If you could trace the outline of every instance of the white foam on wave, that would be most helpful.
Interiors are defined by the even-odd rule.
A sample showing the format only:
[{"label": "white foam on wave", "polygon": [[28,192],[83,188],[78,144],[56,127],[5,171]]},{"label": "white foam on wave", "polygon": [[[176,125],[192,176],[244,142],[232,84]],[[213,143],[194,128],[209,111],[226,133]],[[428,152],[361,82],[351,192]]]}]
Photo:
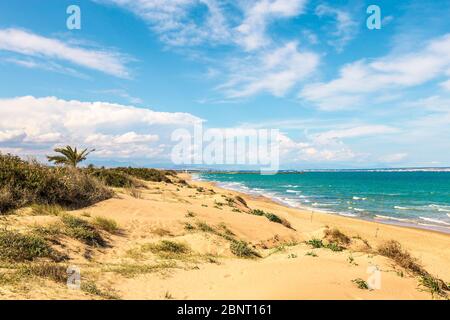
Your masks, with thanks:
[{"label": "white foam on wave", "polygon": [[351,199],[356,200],[367,200],[367,198],[363,197],[352,196],[354,197]]},{"label": "white foam on wave", "polygon": [[366,210],[359,208],[354,208],[354,211],[360,212],[364,212]]},{"label": "white foam on wave", "polygon": [[425,221],[434,223],[439,224],[446,225],[450,226],[450,223],[437,219],[424,217],[421,217],[419,218]]},{"label": "white foam on wave", "polygon": [[349,217],[358,217],[358,215],[350,213],[339,213],[339,215]]},{"label": "white foam on wave", "polygon": [[399,218],[387,216],[380,215],[376,215],[375,218],[386,220],[391,220],[403,222],[411,222],[411,220]]},{"label": "white foam on wave", "polygon": [[408,208],[406,207],[398,206],[394,206],[394,209],[401,210],[408,210]]},{"label": "white foam on wave", "polygon": [[299,191],[287,189],[286,192],[289,193],[299,193]]},{"label": "white foam on wave", "polygon": [[427,206],[434,209],[437,209],[438,212],[450,212],[450,206],[440,205],[431,204],[431,205]]}]

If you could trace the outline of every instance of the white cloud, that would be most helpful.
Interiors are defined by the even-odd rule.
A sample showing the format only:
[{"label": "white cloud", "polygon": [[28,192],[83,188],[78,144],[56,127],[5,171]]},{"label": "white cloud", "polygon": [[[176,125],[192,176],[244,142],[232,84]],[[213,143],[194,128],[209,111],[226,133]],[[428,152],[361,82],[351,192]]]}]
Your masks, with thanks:
[{"label": "white cloud", "polygon": [[223,90],[228,98],[237,98],[246,97],[263,92],[268,92],[276,96],[284,96],[289,90],[312,74],[318,66],[320,58],[315,53],[309,52],[302,52],[298,50],[298,46],[296,42],[290,42],[283,46],[272,51],[265,52],[243,63],[240,59],[232,68],[232,74],[228,82],[218,87],[218,89]]},{"label": "white cloud", "polygon": [[379,158],[379,161],[386,163],[397,163],[403,161],[409,155],[406,153],[397,153],[393,154],[390,154],[383,156]]},{"label": "white cloud", "polygon": [[147,109],[102,102],[87,102],[62,100],[54,97],[38,98],[27,96],[0,100],[0,150],[17,149],[22,149],[22,153],[27,154],[33,153],[40,154],[49,152],[54,146],[70,144],[96,148],[95,157],[124,157],[147,158],[157,154],[162,158],[165,154],[160,145],[166,141],[170,141],[170,134],[175,128],[192,126],[194,124],[202,122],[202,120],[190,114],[184,113],[178,113],[158,112]]},{"label": "white cloud", "polygon": [[238,31],[237,42],[247,50],[255,50],[270,44],[271,41],[266,34],[267,25],[271,19],[294,17],[303,13],[307,0],[262,0],[257,2],[253,2],[244,9],[245,20],[235,29]]},{"label": "white cloud", "polygon": [[320,133],[316,135],[315,140],[321,142],[327,142],[331,140],[339,139],[354,138],[368,136],[397,133],[399,130],[393,127],[382,125],[367,125],[363,126],[359,126],[345,129],[337,130],[332,130]]},{"label": "white cloud", "polygon": [[[93,0],[100,3],[111,4],[127,9],[147,22],[152,30],[157,33],[162,41],[171,46],[193,46],[206,43],[211,44],[218,43],[237,44],[247,50],[254,50],[272,42],[266,34],[267,25],[272,21],[281,18],[295,17],[303,12],[307,0],[269,0],[232,2],[213,0],[173,0],[169,1],[161,0]],[[200,10],[204,13],[199,15]]]},{"label": "white cloud", "polygon": [[[229,29],[226,24],[227,22],[222,13],[221,5],[216,0],[109,0],[93,0],[97,2],[116,5],[124,8],[132,12],[147,22],[152,30],[158,34],[161,40],[170,45],[176,46],[195,45],[208,41],[222,42],[229,38]],[[204,18],[194,18],[195,15],[191,14],[193,10],[200,10],[204,9],[208,12]]]},{"label": "white cloud", "polygon": [[[0,29],[0,50],[7,51],[27,56],[37,57],[43,59],[51,60],[56,59],[72,63],[76,65],[95,70],[111,75],[122,78],[129,78],[130,74],[125,65],[125,58],[121,55],[117,53],[104,50],[92,49],[88,49],[76,46],[72,46],[60,40],[41,36],[27,31],[11,28],[13,29]],[[20,63],[27,67],[37,67],[37,63],[30,60],[16,59],[16,63]]]},{"label": "white cloud", "polygon": [[322,5],[317,6],[315,12],[317,16],[322,17],[331,16],[335,21],[335,30],[330,33],[334,39],[330,40],[329,44],[335,47],[338,51],[342,51],[346,44],[354,38],[356,34],[357,28],[357,23],[352,17],[350,13],[341,9],[322,4]]},{"label": "white cloud", "polygon": [[446,80],[448,81],[441,82],[440,84],[442,88],[448,91],[450,91],[450,80]]},{"label": "white cloud", "polygon": [[282,159],[282,165],[296,164],[297,165],[304,165],[304,163],[311,163],[316,162],[325,163],[347,161],[355,161],[362,160],[361,155],[362,154],[356,153],[340,141],[335,140],[331,141],[319,141],[312,137],[296,142],[284,134],[280,134],[279,140],[280,144],[280,152]]},{"label": "white cloud", "polygon": [[390,55],[370,61],[361,60],[344,66],[340,71],[340,77],[325,83],[315,83],[305,86],[299,96],[316,104],[323,110],[334,110],[354,107],[366,102],[370,102],[371,94],[384,90],[392,90],[417,86],[443,75],[450,65],[450,33],[442,37],[434,39],[425,45],[422,50],[414,53],[399,55]]}]

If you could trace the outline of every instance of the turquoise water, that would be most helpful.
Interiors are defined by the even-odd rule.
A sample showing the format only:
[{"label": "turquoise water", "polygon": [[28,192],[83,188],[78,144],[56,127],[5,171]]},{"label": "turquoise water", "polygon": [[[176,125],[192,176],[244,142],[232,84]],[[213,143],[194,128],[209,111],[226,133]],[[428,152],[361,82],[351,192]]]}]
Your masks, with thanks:
[{"label": "turquoise water", "polygon": [[256,174],[249,174],[203,173],[198,175],[200,179],[218,182],[223,187],[249,193],[263,195],[293,207],[305,207],[320,211],[358,218],[367,219],[375,219],[381,222],[409,225],[413,225],[424,228],[438,229],[445,232],[450,232],[450,172],[410,172],[344,171],[342,172],[307,172],[303,174],[282,174],[267,176]]}]

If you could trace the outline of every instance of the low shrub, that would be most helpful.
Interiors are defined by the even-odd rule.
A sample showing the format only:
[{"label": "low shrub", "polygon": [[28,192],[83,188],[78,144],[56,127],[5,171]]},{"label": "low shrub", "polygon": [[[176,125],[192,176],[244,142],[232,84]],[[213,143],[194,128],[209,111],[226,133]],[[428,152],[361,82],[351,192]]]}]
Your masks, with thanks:
[{"label": "low shrub", "polygon": [[402,248],[400,243],[394,240],[389,240],[391,241],[386,242],[378,247],[378,253],[389,258],[393,260],[400,266],[404,268],[409,271],[419,275],[428,275],[427,271],[423,268],[415,258],[411,256],[409,252],[408,252]]},{"label": "low shrub", "polygon": [[244,258],[249,258],[260,257],[260,254],[255,251],[251,248],[248,245],[245,241],[232,241],[230,245],[230,249],[233,254],[239,257]]},{"label": "low shrub", "polygon": [[81,170],[65,167],[50,167],[42,165],[35,161],[25,161],[16,156],[0,154],[0,182],[1,180],[0,212],[5,213],[11,210],[32,204],[38,204],[59,205],[63,207],[74,208],[84,207],[109,198],[113,196],[113,192],[107,188],[96,179]]},{"label": "low shrub", "polygon": [[105,242],[103,238],[97,230],[90,224],[85,220],[69,215],[65,215],[62,217],[62,221],[66,228],[67,235],[83,242],[88,245],[93,246],[105,246]]},{"label": "low shrub", "polygon": [[238,195],[239,196],[235,196],[235,199],[240,203],[246,207],[248,207],[247,203],[242,197]]},{"label": "low shrub", "polygon": [[322,248],[326,246],[324,245],[322,240],[314,238],[312,239],[308,241],[307,240],[307,244],[313,247],[314,248]]},{"label": "low shrub", "polygon": [[67,266],[55,263],[43,262],[44,263],[30,264],[26,264],[21,266],[19,270],[19,275],[30,276],[35,276],[52,280],[58,283],[66,283],[68,277],[67,270]]},{"label": "low shrub", "polygon": [[11,262],[17,262],[32,261],[37,258],[49,258],[57,261],[57,256],[54,251],[49,245],[45,239],[35,234],[22,234],[14,231],[0,230],[0,260]]},{"label": "low shrub", "polygon": [[325,232],[325,238],[331,242],[333,242],[337,243],[341,245],[348,245],[351,243],[351,239],[346,235],[336,228],[332,228],[334,229],[326,229]]},{"label": "low shrub", "polygon": [[369,286],[367,282],[360,278],[359,278],[352,280],[353,284],[354,282],[356,286],[360,289],[365,290],[369,290]]},{"label": "low shrub", "polygon": [[104,183],[106,185],[112,187],[119,188],[123,188],[136,187],[141,185],[136,179],[123,172],[119,171],[115,169],[97,169],[89,168],[85,170],[89,175],[93,176]]}]

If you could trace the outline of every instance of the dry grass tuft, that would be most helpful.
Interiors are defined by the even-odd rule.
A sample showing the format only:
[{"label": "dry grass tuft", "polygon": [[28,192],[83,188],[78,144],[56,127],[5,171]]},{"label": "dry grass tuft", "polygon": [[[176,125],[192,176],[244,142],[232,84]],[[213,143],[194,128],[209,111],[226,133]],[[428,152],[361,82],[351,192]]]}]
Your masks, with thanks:
[{"label": "dry grass tuft", "polygon": [[334,229],[326,229],[324,233],[325,233],[325,239],[331,242],[337,243],[337,244],[345,246],[349,245],[351,243],[351,239],[346,235],[336,228],[332,228]]}]

